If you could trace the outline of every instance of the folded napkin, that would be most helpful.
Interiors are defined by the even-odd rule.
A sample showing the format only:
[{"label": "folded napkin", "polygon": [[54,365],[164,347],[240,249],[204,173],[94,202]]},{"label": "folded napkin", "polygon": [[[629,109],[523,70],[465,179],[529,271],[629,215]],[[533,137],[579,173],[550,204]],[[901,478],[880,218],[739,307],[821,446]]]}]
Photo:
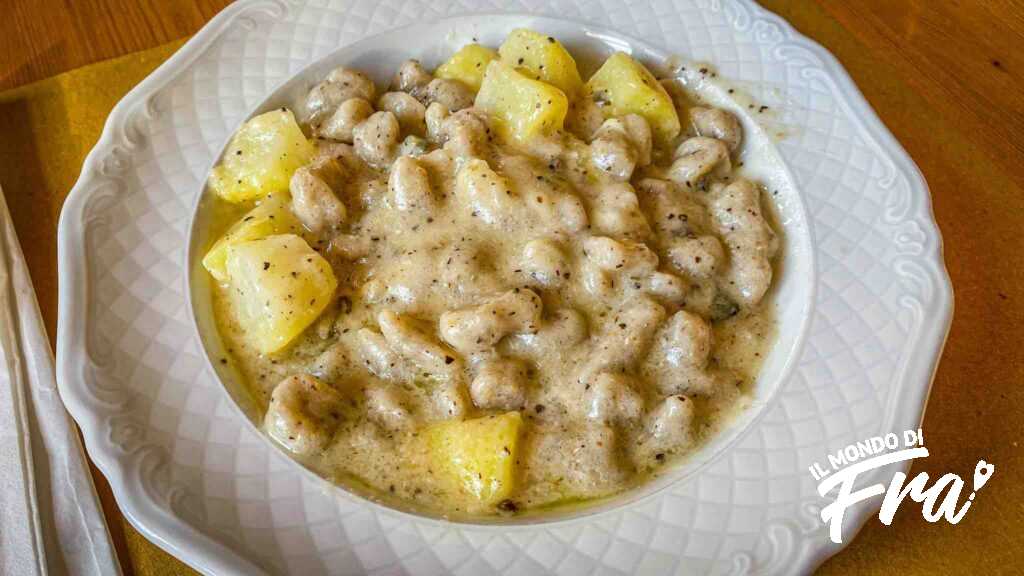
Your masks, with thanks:
[{"label": "folded napkin", "polygon": [[120,570],[76,430],[57,393],[52,354],[26,264],[4,199],[0,188],[0,362],[0,573],[24,576],[73,573],[83,575],[119,574]]}]

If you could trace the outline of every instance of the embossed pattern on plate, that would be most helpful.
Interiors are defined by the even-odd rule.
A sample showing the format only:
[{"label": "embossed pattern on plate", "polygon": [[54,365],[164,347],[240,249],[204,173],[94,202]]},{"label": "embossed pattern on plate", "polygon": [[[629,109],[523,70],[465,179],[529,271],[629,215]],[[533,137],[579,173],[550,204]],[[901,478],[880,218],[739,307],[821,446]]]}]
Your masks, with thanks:
[{"label": "embossed pattern on plate", "polygon": [[[518,1],[514,2],[403,0],[244,0],[228,8],[117,106],[64,207],[59,234],[60,289],[59,382],[62,396],[83,431],[89,453],[109,479],[125,516],[151,539],[205,573],[409,574],[630,574],[764,574],[808,572],[834,550],[817,515],[821,505],[806,465],[849,443],[884,432],[917,427],[952,312],[951,293],[925,182],[911,160],[879,121],[835,59],[773,15],[745,0],[653,0],[625,5],[609,0]],[[498,530],[411,518],[344,495],[301,473],[239,417],[207,365],[188,316],[185,255],[191,206],[211,163],[230,131],[275,87],[319,57],[363,37],[405,24],[457,13],[526,11],[609,27],[695,60],[713,62],[718,73],[779,112],[774,122],[789,135],[777,144],[807,204],[817,264],[815,314],[795,371],[763,418],[726,453],[693,477],[640,502],[581,519]],[[844,531],[848,542],[873,507],[856,507]]]}]

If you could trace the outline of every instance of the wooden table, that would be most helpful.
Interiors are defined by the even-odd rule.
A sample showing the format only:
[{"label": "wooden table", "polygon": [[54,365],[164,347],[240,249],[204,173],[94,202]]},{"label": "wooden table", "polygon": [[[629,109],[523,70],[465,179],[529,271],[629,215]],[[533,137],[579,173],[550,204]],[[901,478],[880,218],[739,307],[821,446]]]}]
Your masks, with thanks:
[{"label": "wooden table", "polygon": [[[1024,427],[1024,226],[1024,34],[1024,3],[1020,0],[818,0],[808,1],[768,0],[763,3],[833,52],[844,64],[876,110],[921,167],[931,187],[936,216],[945,239],[947,264],[956,290],[956,316],[923,424],[932,456],[915,468],[936,477],[950,471],[969,478],[979,457],[995,463],[998,471],[961,524],[927,524],[912,506],[900,512],[891,528],[871,519],[854,542],[819,571],[824,574],[1019,573],[1024,567],[1024,459],[1016,439]],[[38,80],[75,67],[154,46],[192,34],[228,2],[221,0],[7,0],[0,26],[0,90]],[[34,209],[12,201],[12,211],[51,335],[56,323],[55,217],[41,218]],[[100,474],[95,475],[126,574],[176,574],[188,569],[159,552],[124,523]],[[64,196],[49,199],[57,206]]]}]

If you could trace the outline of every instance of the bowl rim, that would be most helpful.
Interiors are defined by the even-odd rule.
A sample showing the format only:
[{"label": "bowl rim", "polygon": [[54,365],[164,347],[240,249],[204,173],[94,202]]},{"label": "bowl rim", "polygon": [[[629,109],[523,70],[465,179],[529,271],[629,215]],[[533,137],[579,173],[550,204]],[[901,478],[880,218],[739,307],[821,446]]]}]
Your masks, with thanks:
[{"label": "bowl rim", "polygon": [[[308,63],[270,89],[258,104],[249,108],[243,118],[233,126],[204,172],[207,178],[197,184],[200,188],[189,211],[185,268],[187,292],[186,309],[193,334],[201,344],[203,362],[217,380],[218,387],[228,398],[232,410],[245,426],[287,459],[290,466],[329,491],[340,491],[343,495],[402,517],[437,526],[459,525],[479,529],[524,529],[578,520],[644,504],[674,486],[687,481],[720,460],[748,435],[778,401],[785,384],[792,376],[806,342],[817,296],[817,258],[812,246],[809,212],[802,191],[790,168],[767,135],[761,135],[770,146],[768,151],[777,158],[777,168],[791,187],[796,213],[804,233],[797,237],[790,228],[785,228],[785,245],[791,248],[801,243],[808,271],[807,279],[795,280],[806,285],[806,294],[800,303],[800,319],[779,371],[769,383],[761,382],[761,373],[757,375],[756,386],[770,388],[767,397],[759,399],[752,395],[750,404],[729,417],[729,422],[691,452],[679,458],[665,470],[610,496],[593,499],[572,510],[545,510],[509,517],[481,517],[451,518],[383,502],[373,497],[372,492],[335,482],[319,474],[295,458],[250,418],[214,361],[196,307],[195,298],[197,289],[211,289],[209,278],[201,264],[203,246],[198,240],[198,221],[204,204],[212,199],[207,176],[221,161],[233,137],[241,126],[256,115],[280,107],[268,105],[271,101],[281,98],[296,82],[345,52],[353,52],[344,59],[358,56],[360,46],[387,35],[399,35],[410,30],[463,20],[528,18],[543,30],[545,24],[577,26],[589,41],[609,46],[611,38],[622,41],[633,54],[639,52],[663,65],[681,57],[643,40],[607,27],[570,19],[511,11],[493,12],[460,12],[382,30],[341,46]],[[792,276],[792,271],[781,275],[776,264],[770,296],[774,301],[782,276]],[[770,356],[781,346],[781,329],[771,348]],[[743,119],[750,119],[749,113],[737,108]],[[206,276],[203,280],[197,280],[195,273]],[[759,123],[749,122],[762,131]],[[211,336],[221,340],[220,333]]]}]

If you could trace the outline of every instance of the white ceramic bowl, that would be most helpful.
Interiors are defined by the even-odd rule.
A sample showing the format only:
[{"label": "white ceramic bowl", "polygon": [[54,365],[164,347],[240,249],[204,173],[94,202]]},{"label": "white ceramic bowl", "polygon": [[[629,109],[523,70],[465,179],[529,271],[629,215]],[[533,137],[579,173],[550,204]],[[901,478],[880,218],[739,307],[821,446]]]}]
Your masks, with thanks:
[{"label": "white ceramic bowl", "polygon": [[[813,295],[814,262],[804,207],[797,190],[769,135],[745,107],[727,96],[728,82],[711,83],[692,66],[686,66],[690,73],[680,76],[707,100],[732,110],[744,124],[745,143],[736,160],[744,162],[744,173],[774,193],[765,195],[782,225],[780,264],[771,296],[777,311],[779,335],[752,390],[752,403],[717,435],[669,471],[650,482],[616,497],[562,512],[481,521],[489,523],[533,523],[574,517],[630,504],[694,473],[719,455],[764,412],[791,371],[808,326]],[[668,59],[678,57],[609,29],[554,18],[495,14],[452,17],[437,21],[414,24],[371,36],[339,49],[302,70],[276,89],[246,118],[284,106],[299,112],[308,90],[334,68],[342,65],[365,72],[383,89],[402,62],[409,58],[417,58],[431,70],[462,46],[475,40],[489,46],[498,46],[512,28],[525,26],[560,39],[578,60],[585,79],[615,50],[627,52],[655,69],[671,69]],[[215,196],[208,190],[198,194],[191,229],[189,260],[191,307],[210,369],[216,372],[245,417],[259,429],[261,411],[253,406],[236,370],[215,360],[228,356],[213,321],[210,278],[200,262],[212,239],[209,234]],[[267,439],[278,450],[283,448]]]},{"label": "white ceramic bowl", "polygon": [[[59,237],[60,289],[58,379],[62,397],[81,428],[89,453],[108,479],[127,518],[150,539],[205,573],[395,574],[588,573],[788,574],[808,572],[835,549],[817,515],[823,502],[806,467],[845,445],[874,435],[917,427],[951,314],[951,295],[924,180],[832,56],[748,0],[642,0],[624,5],[588,0],[549,0],[502,7],[586,24],[516,16],[499,29],[495,5],[482,0],[446,4],[430,0],[243,0],[229,7],[116,107],[62,213]],[[759,176],[775,188],[787,236],[778,300],[783,333],[757,384],[758,405],[671,477],[576,517],[519,525],[455,524],[389,510],[335,488],[282,455],[243,417],[205,357],[217,344],[208,326],[199,325],[208,342],[198,339],[188,301],[194,289],[196,317],[206,318],[200,277],[189,283],[192,216],[203,182],[232,131],[259,106],[289,98],[287,80],[324,56],[321,71],[340,61],[383,72],[411,53],[434,63],[473,34],[492,44],[513,26],[534,26],[589,48],[630,47],[655,60],[669,53],[705,62],[744,99],[775,111],[757,117],[766,132],[780,138],[766,153],[782,159]],[[369,40],[356,51],[337,48],[405,24],[451,31],[453,22],[430,23],[446,16],[460,16],[454,35],[439,42],[409,33]],[[846,541],[878,506],[869,501],[847,512]],[[768,142],[748,121],[747,140]],[[892,476],[893,466],[864,481]]]}]

